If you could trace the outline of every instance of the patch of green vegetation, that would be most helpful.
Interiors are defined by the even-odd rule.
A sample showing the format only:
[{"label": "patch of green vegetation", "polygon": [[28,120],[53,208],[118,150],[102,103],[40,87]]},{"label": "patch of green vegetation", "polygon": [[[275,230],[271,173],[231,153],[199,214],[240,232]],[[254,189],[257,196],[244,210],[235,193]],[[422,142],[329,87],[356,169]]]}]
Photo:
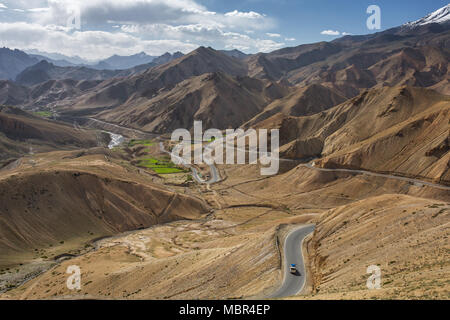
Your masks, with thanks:
[{"label": "patch of green vegetation", "polygon": [[149,158],[147,159],[141,159],[139,163],[138,162],[138,166],[147,168],[152,169],[155,173],[160,174],[166,174],[181,173],[186,172],[186,171],[182,169],[175,166],[169,159],[165,158],[161,159],[153,158]]},{"label": "patch of green vegetation", "polygon": [[150,147],[149,146],[154,146],[154,142],[151,140],[139,140],[131,139],[128,145],[129,147],[133,147],[138,145]]},{"label": "patch of green vegetation", "polygon": [[53,116],[52,112],[48,111],[37,111],[39,112],[34,112],[35,115],[45,118],[51,118]]},{"label": "patch of green vegetation", "polygon": [[181,173],[185,172],[184,170],[177,168],[155,168],[151,170],[153,170],[158,174],[166,174]]}]

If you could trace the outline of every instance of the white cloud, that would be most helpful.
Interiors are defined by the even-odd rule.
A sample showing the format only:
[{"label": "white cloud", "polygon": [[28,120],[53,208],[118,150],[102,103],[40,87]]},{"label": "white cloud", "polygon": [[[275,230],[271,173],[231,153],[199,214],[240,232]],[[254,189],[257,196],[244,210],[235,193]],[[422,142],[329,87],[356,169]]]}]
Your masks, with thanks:
[{"label": "white cloud", "polygon": [[0,9],[7,9],[8,7],[2,3],[0,3]]},{"label": "white cloud", "polygon": [[[281,48],[284,44],[281,40],[281,35],[267,32],[277,25],[274,20],[264,14],[253,11],[243,12],[237,10],[219,13],[211,11],[198,0],[27,0],[2,0],[8,5],[13,5],[26,13],[20,15],[21,21],[17,21],[18,14],[7,22],[0,23],[0,45],[22,49],[38,49],[42,51],[56,52],[71,56],[77,55],[89,59],[99,59],[115,54],[126,55],[144,51],[154,56],[166,52],[182,51],[187,52],[201,45],[207,45],[218,49],[225,48],[234,48],[250,52],[261,51],[265,52]],[[81,30],[71,30],[66,27],[67,20],[73,13],[73,8],[79,8],[81,13]],[[267,33],[273,39],[269,40],[259,39]]]},{"label": "white cloud", "polygon": [[78,31],[71,33],[66,32],[64,28],[56,26],[50,26],[46,27],[36,24],[32,24],[21,22],[15,23],[0,23],[0,46],[7,46],[11,48],[19,48],[24,50],[37,48],[41,51],[52,52],[56,52],[70,56],[77,55],[85,59],[94,60],[108,57],[114,53],[121,55],[127,55],[144,51],[152,55],[160,55],[168,51],[170,52],[181,51],[185,53],[193,50],[199,46],[198,44],[189,44],[183,41],[177,40],[143,40],[139,38],[123,32],[115,33],[100,31]]},{"label": "white cloud", "polygon": [[31,8],[26,10],[33,13],[35,13],[49,12],[51,9],[48,7],[42,7],[40,8]]},{"label": "white cloud", "polygon": [[244,27],[254,29],[262,29],[267,28],[273,25],[273,21],[264,15],[253,11],[247,12],[241,12],[236,10],[223,14],[214,12],[209,10],[204,6],[199,4],[194,0],[98,0],[48,0],[49,11],[44,14],[40,13],[33,16],[33,22],[37,22],[41,24],[65,24],[68,17],[75,7],[80,9],[84,25],[98,25],[103,23],[124,24],[156,24],[160,23],[172,25],[194,24],[201,23],[205,25],[215,25],[219,24],[227,28],[235,29]]},{"label": "white cloud", "polygon": [[39,7],[43,7],[47,5],[48,1],[49,0],[2,0],[2,2],[7,4],[8,5],[23,9],[30,8]]},{"label": "white cloud", "polygon": [[296,38],[285,38],[285,41],[296,41]]},{"label": "white cloud", "polygon": [[340,32],[339,31],[329,30],[325,30],[320,33],[323,35],[328,35],[335,36],[340,35]]},{"label": "white cloud", "polygon": [[237,17],[255,19],[260,19],[264,17],[264,15],[258,13],[253,11],[247,12],[240,12],[236,10],[234,10],[234,11],[226,13],[225,12],[225,16],[233,17]]},{"label": "white cloud", "polygon": [[176,0],[172,1],[156,0],[52,0],[48,0],[48,10],[31,14],[31,21],[43,25],[53,24],[58,25],[65,25],[68,18],[72,15],[75,10],[80,11],[83,25],[84,28],[97,27],[105,24],[140,23],[169,23],[174,25],[182,23],[190,23],[194,20],[200,20],[205,17],[212,17],[216,13],[208,11],[205,7],[198,4],[193,0]]},{"label": "white cloud", "polygon": [[201,44],[215,47],[234,48],[245,51],[260,51],[265,52],[281,48],[285,44],[269,40],[262,40],[257,38],[253,38],[246,34],[238,32],[225,31],[219,26],[206,26],[201,24],[173,26],[162,24],[153,24],[149,25],[122,25],[121,31],[133,34],[144,34],[150,38],[158,36],[171,39],[184,40],[189,39]]},{"label": "white cloud", "polygon": [[346,36],[347,35],[352,35],[352,33],[344,32],[342,32],[342,35]]}]

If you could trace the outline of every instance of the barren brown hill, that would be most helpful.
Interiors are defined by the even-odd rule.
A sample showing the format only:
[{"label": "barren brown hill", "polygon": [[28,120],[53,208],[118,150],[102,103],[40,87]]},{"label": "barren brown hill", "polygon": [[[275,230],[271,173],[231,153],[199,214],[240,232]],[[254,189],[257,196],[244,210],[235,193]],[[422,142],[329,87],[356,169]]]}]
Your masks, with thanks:
[{"label": "barren brown hill", "polygon": [[0,80],[11,80],[15,79],[18,74],[26,68],[35,64],[40,61],[36,57],[32,57],[28,55],[24,52],[20,50],[16,49],[12,50],[4,47],[0,49]]},{"label": "barren brown hill", "polygon": [[264,108],[265,109],[243,126],[248,127],[257,125],[257,123],[267,119],[280,112],[284,116],[306,116],[321,112],[339,104],[347,100],[346,98],[334,90],[317,84],[314,84],[306,87],[295,88],[292,93],[280,99],[274,101]]},{"label": "barren brown hill", "polygon": [[[316,85],[327,87],[335,95],[351,98],[356,96],[368,88],[376,88],[405,85],[432,88],[442,93],[449,93],[449,24],[424,26],[412,28],[401,27],[366,36],[347,36],[331,42],[323,42],[282,49],[269,53],[261,53],[238,59],[225,53],[209,48],[201,47],[191,53],[163,65],[152,67],[145,71],[119,79],[111,79],[100,82],[86,80],[82,88],[75,82],[52,82],[33,88],[33,94],[28,98],[26,90],[21,95],[19,88],[2,89],[2,100],[28,108],[41,107],[54,108],[67,116],[94,116],[103,111],[119,107],[121,111],[118,115],[121,121],[131,123],[135,116],[131,113],[128,120],[125,112],[126,108],[149,103],[160,95],[167,95],[177,84],[194,77],[209,73],[222,72],[231,76],[244,76],[292,85],[309,88],[312,84],[317,90],[314,94],[319,101],[317,110],[330,104],[320,95],[332,98],[328,93],[317,89]],[[286,113],[290,113],[287,109],[293,108],[292,115],[300,115],[295,104],[296,99],[295,94],[279,102],[288,106],[274,105],[257,120],[266,119],[281,108]],[[310,107],[306,114],[312,113],[315,107]],[[186,119],[176,119],[182,123]]]},{"label": "barren brown hill", "polygon": [[95,88],[101,81],[78,80],[67,79],[65,80],[50,80],[36,85],[29,88],[30,98],[28,102],[23,104],[24,109],[46,108],[46,110],[51,109],[60,104],[63,100],[71,101],[75,100],[89,90]]},{"label": "barren brown hill", "polygon": [[[80,298],[107,299],[215,299],[239,298],[260,292],[274,281],[274,271],[279,262],[274,239],[274,230],[241,234],[228,229],[229,223],[216,220],[206,224],[192,221],[176,222],[136,232],[113,239],[106,239],[99,242],[97,250],[61,263],[39,277],[28,282],[17,289],[6,293],[6,297],[10,296],[19,299],[59,299],[63,298],[76,299]],[[81,291],[70,291],[65,284],[65,271],[68,266],[75,264],[83,269],[83,285]]]},{"label": "barren brown hill", "polygon": [[0,80],[0,105],[21,105],[25,103],[29,100],[29,92],[28,88],[18,85],[12,81],[4,80]]},{"label": "barren brown hill", "polygon": [[97,86],[102,81],[95,81],[66,79],[64,80],[49,80],[30,87],[20,85],[14,82],[8,81],[0,81],[0,103],[4,105],[18,106],[27,110],[33,110],[40,109],[50,110],[55,108],[55,106],[66,105],[72,103],[87,91]]},{"label": "barren brown hill", "polygon": [[[336,208],[323,213],[317,220],[316,230],[309,244],[308,250],[311,257],[312,294],[309,298],[340,299],[448,299],[449,248],[447,239],[450,208],[449,203],[440,201],[401,195],[383,195]],[[381,272],[381,290],[368,290],[365,283],[371,274],[367,274],[367,268],[372,265],[380,266]]]},{"label": "barren brown hill", "polygon": [[[301,89],[316,96],[319,101],[314,108],[311,104],[314,100],[313,96],[303,112],[310,114],[316,110],[325,109],[331,106],[333,102],[340,103],[343,97],[352,98],[368,88],[380,88],[384,86],[399,86],[404,85],[433,88],[444,93],[448,92],[449,67],[448,63],[450,55],[447,44],[449,36],[448,24],[437,29],[411,30],[407,32],[395,30],[369,36],[344,38],[329,43],[325,42],[278,50],[267,54],[258,54],[239,60],[209,48],[200,48],[185,56],[170,63],[150,69],[142,74],[121,80],[105,81],[98,87],[81,97],[79,101],[67,101],[60,103],[64,112],[75,113],[80,109],[92,114],[107,109],[120,106],[123,111],[119,114],[121,121],[131,123],[134,116],[130,114],[128,120],[125,110],[128,106],[149,103],[159,95],[166,95],[176,84],[192,77],[211,72],[221,72],[234,76],[247,74],[251,77],[293,84],[310,89]],[[266,119],[278,110],[295,115],[305,115],[298,110],[296,100],[302,98],[292,95],[269,107],[257,120]],[[322,87],[330,88],[330,92],[326,92]],[[225,123],[217,127],[227,127]],[[176,119],[182,123],[185,119]]]},{"label": "barren brown hill", "polygon": [[24,159],[17,168],[2,172],[0,179],[0,231],[2,235],[0,242],[0,265],[14,264],[14,259],[24,258],[40,258],[39,254],[43,249],[48,259],[62,250],[70,250],[78,248],[96,238],[176,220],[198,218],[209,211],[206,205],[199,199],[169,191],[163,187],[153,184],[147,176],[131,172],[117,164],[113,160],[112,155],[102,149],[95,152],[80,151],[47,153]]},{"label": "barren brown hill", "polygon": [[17,157],[30,152],[41,152],[58,149],[71,149],[87,147],[94,147],[107,144],[109,136],[95,131],[87,130],[78,130],[66,124],[47,120],[16,108],[0,106],[0,162],[10,158]]},{"label": "barren brown hill", "polygon": [[[215,211],[205,220],[175,222],[102,240],[96,243],[96,250],[63,262],[36,278],[1,296],[7,298],[40,299],[82,298],[105,299],[222,299],[258,297],[266,298],[281,282],[281,261],[277,246],[277,237],[280,243],[290,226],[317,221],[320,225],[320,237],[334,248],[334,241],[348,241],[347,235],[340,240],[342,225],[352,227],[344,230],[351,238],[352,251],[348,253],[344,247],[339,247],[314,274],[308,269],[308,275],[322,277],[319,294],[312,297],[327,297],[327,293],[337,288],[335,297],[345,298],[354,292],[347,290],[365,285],[367,262],[372,263],[372,258],[382,265],[383,275],[395,279],[395,285],[383,282],[389,289],[383,297],[392,297],[392,291],[401,293],[400,297],[406,297],[415,280],[424,281],[419,273],[428,271],[426,261],[432,261],[433,282],[425,283],[422,295],[419,287],[417,295],[425,298],[436,289],[442,297],[441,281],[435,282],[442,272],[439,268],[445,256],[440,256],[441,250],[433,250],[428,241],[435,237],[430,226],[439,226],[438,237],[444,236],[445,216],[440,218],[440,210],[448,207],[448,192],[412,185],[406,182],[346,173],[321,172],[300,166],[287,173],[261,180],[258,168],[246,165],[220,167],[226,172],[227,180],[211,186],[213,193],[204,186],[200,194],[205,197],[215,197]],[[67,266],[77,264],[83,269],[82,288],[79,292],[69,291],[65,284]],[[362,250],[349,265],[362,268],[341,274],[336,268],[356,252],[360,240]],[[409,236],[419,241],[421,248],[426,247],[418,263],[411,264],[415,243],[409,243]],[[407,264],[412,276],[409,280],[391,273],[392,267],[401,267]],[[337,209],[343,220],[336,216],[337,226],[325,220],[336,206],[344,206]],[[394,260],[386,260],[382,247],[388,248],[388,258],[395,256],[395,264],[385,270],[385,264]],[[383,227],[402,231],[389,238]],[[314,262],[316,253],[311,250],[305,252],[305,258]],[[412,195],[406,196],[385,195],[396,190]],[[369,229],[374,215],[380,221],[379,226]],[[320,247],[319,258],[330,253],[326,247]],[[399,242],[406,252],[392,251]],[[414,234],[416,226],[427,233],[425,237],[422,233]],[[330,270],[334,273],[331,279],[326,276]],[[357,223],[349,219],[356,214]],[[366,258],[362,253],[373,252]],[[385,213],[381,206],[390,210]],[[370,231],[370,241],[366,237]],[[392,237],[394,244],[388,242]],[[387,223],[382,222],[388,216]],[[351,211],[347,216],[346,209]]]},{"label": "barren brown hill", "polygon": [[157,65],[152,63],[140,65],[124,70],[102,70],[78,66],[64,66],[66,67],[57,66],[44,60],[43,60],[36,64],[27,68],[17,75],[16,82],[22,85],[31,86],[52,80],[65,80],[69,79],[79,81],[85,80],[88,81],[98,81],[115,78],[121,78],[137,74]]},{"label": "barren brown hill", "polygon": [[290,81],[304,85],[317,82],[340,91],[347,97],[352,97],[367,88],[390,86],[407,85],[421,87],[429,87],[438,86],[444,92],[449,89],[439,85],[449,77],[448,71],[449,51],[445,48],[428,46],[416,47],[409,47],[405,45],[398,44],[393,47],[368,46],[367,50],[364,46],[328,59],[327,63],[310,65],[300,70],[290,73]]},{"label": "barren brown hill", "polygon": [[285,95],[289,89],[278,84],[263,80],[259,80],[246,77],[233,77],[221,72],[206,74],[186,80],[178,84],[172,90],[163,92],[152,98],[144,98],[136,99],[132,103],[98,114],[99,119],[120,124],[126,126],[134,127],[151,132],[158,132],[163,133],[172,131],[178,128],[192,128],[194,120],[202,120],[205,127],[223,129],[236,128],[260,112],[268,103]]},{"label": "barren brown hill", "polygon": [[400,27],[371,35],[363,36],[347,36],[328,43],[324,42],[282,49],[269,53],[250,56],[247,60],[250,75],[259,78],[265,78],[273,80],[286,80],[294,84],[306,85],[317,83],[336,89],[348,98],[355,96],[365,89],[377,86],[394,85],[408,85],[435,88],[446,94],[449,89],[447,80],[449,76],[449,54],[448,45],[450,23],[441,25],[432,25],[415,28]]},{"label": "barren brown hill", "polygon": [[363,168],[375,171],[395,172],[410,176],[418,176],[445,183],[449,182],[449,126],[450,98],[427,89],[407,87],[393,87],[395,88],[372,89],[346,102],[327,111],[311,116],[285,119],[280,127],[284,154],[292,158],[319,157],[318,165],[329,167]]},{"label": "barren brown hill", "polygon": [[277,80],[285,77],[288,72],[298,69],[325,59],[330,56],[338,53],[342,50],[342,46],[326,42],[320,42],[318,43],[302,45],[297,47],[287,48],[282,49],[266,54],[261,53],[248,57],[246,60],[249,66],[249,75],[253,77],[266,78],[273,80]]},{"label": "barren brown hill", "polygon": [[134,103],[138,100],[146,99],[150,99],[158,94],[162,91],[169,90],[179,83],[187,79],[207,73],[216,72],[223,72],[233,76],[244,76],[247,72],[246,65],[242,61],[210,48],[201,47],[189,54],[165,64],[150,69],[137,75],[121,79],[117,79],[107,80],[90,92],[80,97],[75,101],[67,101],[61,104],[65,113],[73,114],[82,110],[93,112],[102,108],[110,108],[129,105]]}]

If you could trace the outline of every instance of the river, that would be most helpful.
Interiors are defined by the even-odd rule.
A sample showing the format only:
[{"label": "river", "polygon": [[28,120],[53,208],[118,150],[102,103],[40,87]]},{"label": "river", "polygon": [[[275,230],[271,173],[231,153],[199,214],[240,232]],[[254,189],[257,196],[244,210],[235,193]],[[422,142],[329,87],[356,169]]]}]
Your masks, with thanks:
[{"label": "river", "polygon": [[108,146],[109,149],[113,149],[113,148],[117,147],[123,143],[125,139],[124,138],[122,135],[109,132],[106,132],[110,135],[111,139],[111,140]]}]

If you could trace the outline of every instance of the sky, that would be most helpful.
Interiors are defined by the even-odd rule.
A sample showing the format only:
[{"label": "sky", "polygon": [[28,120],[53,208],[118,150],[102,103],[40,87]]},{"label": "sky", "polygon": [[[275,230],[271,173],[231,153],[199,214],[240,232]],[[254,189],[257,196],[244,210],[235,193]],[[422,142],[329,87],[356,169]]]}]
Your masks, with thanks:
[{"label": "sky", "polygon": [[[381,1],[349,0],[133,0],[0,0],[0,46],[25,50],[37,50],[50,53],[58,53],[68,56],[77,56],[92,61],[106,58],[114,54],[129,55],[141,52],[156,56],[169,52],[181,51],[186,54],[200,46],[210,46],[216,49],[237,49],[247,53],[268,52],[281,48],[322,41],[329,41],[347,34],[357,35],[382,31],[422,17],[448,4],[448,0],[385,0]],[[368,30],[366,22],[369,17],[366,9],[371,5],[378,5],[381,11],[381,30]]]}]

